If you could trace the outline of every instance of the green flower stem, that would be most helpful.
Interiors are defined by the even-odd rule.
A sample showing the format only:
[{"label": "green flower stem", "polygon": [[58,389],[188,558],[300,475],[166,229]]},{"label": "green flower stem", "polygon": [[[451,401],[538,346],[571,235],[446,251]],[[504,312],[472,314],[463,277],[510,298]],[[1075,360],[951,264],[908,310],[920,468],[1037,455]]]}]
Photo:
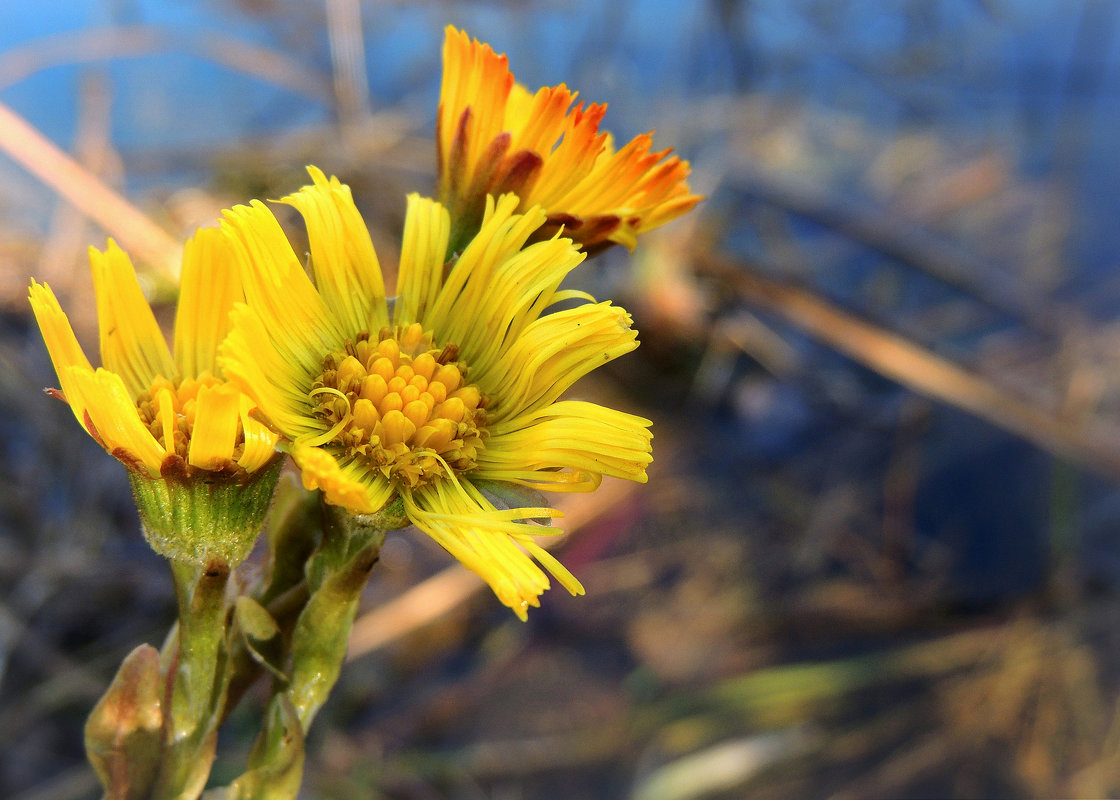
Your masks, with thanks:
[{"label": "green flower stem", "polygon": [[323,516],[320,509],[321,502],[318,493],[305,490],[296,476],[289,474],[280,479],[265,525],[268,548],[268,562],[260,585],[251,592],[255,600],[267,607],[277,598],[303,582],[306,562],[323,540]]},{"label": "green flower stem", "polygon": [[299,617],[292,638],[292,669],[287,694],[304,731],[308,730],[315,715],[324,703],[338,678],[361,595],[369,574],[378,559],[385,532],[381,531],[337,569],[328,567],[318,588],[312,595]]},{"label": "green flower stem", "polygon": [[[305,564],[323,540],[323,518],[318,494],[306,491],[294,475],[281,476],[265,525],[268,548],[267,566],[257,583],[246,593],[263,606],[273,618],[285,639],[289,641],[299,615],[307,603],[309,592],[304,576]],[[257,681],[263,670],[239,631],[235,629],[230,639],[229,683],[222,715],[222,721],[231,713],[247,690]]]},{"label": "green flower stem", "polygon": [[[317,494],[315,514],[285,513],[277,530],[270,530],[270,576],[262,581],[259,597],[238,601],[232,648],[241,648],[258,670],[264,669],[274,675],[273,692],[264,724],[250,755],[246,772],[224,789],[207,795],[215,800],[292,800],[298,795],[303,766],[303,738],[337,681],[364,586],[378,557],[387,531],[405,526],[408,520],[399,501],[372,515],[352,516],[338,508],[321,503]],[[315,537],[317,547],[304,564],[301,583],[276,594],[276,586],[292,584],[290,563],[295,551],[306,552],[307,537]],[[276,646],[280,640],[287,642],[287,672]],[[292,547],[290,555],[281,558],[279,550]],[[278,574],[290,576],[278,582]]]},{"label": "green flower stem", "polygon": [[307,564],[307,580],[311,593],[307,604],[300,614],[291,638],[291,670],[287,695],[305,733],[337,680],[361,595],[369,574],[378,559],[387,531],[401,526],[401,516],[392,504],[377,515],[353,516],[338,508],[324,504],[322,508],[323,538],[319,549]]},{"label": "green flower stem", "polygon": [[[246,691],[254,684],[264,671],[253,655],[241,636],[236,631],[231,638],[230,651],[229,682],[220,721],[224,721],[235,708]],[[301,582],[275,598],[264,607],[275,621],[283,636],[290,638],[297,619],[310,598],[306,584]]]},{"label": "green flower stem", "polygon": [[200,794],[206,782],[215,753],[218,711],[222,706],[225,691],[226,631],[227,608],[226,591],[230,570],[226,562],[214,560],[200,570],[186,562],[170,560],[179,608],[178,632],[168,670],[169,690],[168,714],[165,719],[163,760],[152,795],[153,800],[192,800]]},{"label": "green flower stem", "polygon": [[[310,591],[291,630],[289,650],[291,667],[286,680],[277,678],[264,725],[253,747],[246,772],[219,795],[223,800],[294,800],[298,794],[304,762],[303,737],[338,679],[363,588],[378,557],[386,532],[385,517],[356,519],[324,506],[320,546],[306,564],[306,582],[300,585]],[[242,621],[247,628],[255,627],[252,617],[256,618],[258,633],[273,637],[267,614],[260,618],[265,609],[254,603],[258,609],[238,609],[252,614]],[[268,608],[272,621],[276,621],[278,609]],[[270,605],[278,604],[286,595],[279,596]]]},{"label": "green flower stem", "polygon": [[304,764],[304,745],[303,730],[286,695],[280,694],[273,696],[266,711],[264,725],[249,757],[247,770],[225,789],[207,793],[208,800],[293,800],[298,796]]}]

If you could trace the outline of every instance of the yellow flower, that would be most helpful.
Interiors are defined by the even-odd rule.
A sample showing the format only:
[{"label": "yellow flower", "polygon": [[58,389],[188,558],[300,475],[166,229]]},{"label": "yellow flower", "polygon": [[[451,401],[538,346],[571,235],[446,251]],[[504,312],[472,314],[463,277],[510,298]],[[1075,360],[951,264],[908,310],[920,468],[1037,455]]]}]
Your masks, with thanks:
[{"label": "yellow flower", "polygon": [[216,363],[217,349],[229,328],[229,310],[242,296],[240,281],[223,235],[217,228],[201,230],[186,244],[172,353],[144,296],[129,258],[111,239],[105,252],[90,248],[100,332],[101,368],[92,368],[50,286],[31,281],[30,301],[62,388],[51,393],[68,403],[80,424],[105,450],[126,464],[149,542],[163,555],[202,564],[214,556],[233,564],[243,558],[259,529],[258,506],[267,506],[279,464],[275,449],[277,436],[249,416],[253,403],[222,377]]},{"label": "yellow flower", "polygon": [[476,230],[487,196],[513,192],[521,196],[520,212],[539,204],[547,213],[546,234],[562,225],[565,234],[590,253],[616,242],[633,250],[638,234],[661,225],[687,212],[702,198],[691,193],[686,181],[690,165],[666,151],[652,152],[652,134],[640,135],[616,151],[610,133],[598,131],[606,104],[572,105],[577,95],[564,85],[540,88],[534,95],[513,80],[506,56],[448,26],[443,51],[444,69],[436,130],[440,201],[449,209],[454,227],[453,246]]},{"label": "yellow flower", "polygon": [[[271,211],[258,201],[226,211],[225,229],[241,248],[247,305],[234,310],[233,329],[222,349],[222,369],[256,401],[260,410],[283,435],[309,489],[321,488],[327,501],[357,515],[375,513],[399,497],[410,521],[488,582],[500,599],[522,618],[550,583],[534,558],[575,595],[583,587],[532,538],[556,530],[528,522],[559,516],[552,508],[499,508],[490,487],[511,485],[557,491],[590,491],[605,474],[645,482],[650,453],[649,421],[587,402],[557,398],[581,376],[638,346],[626,312],[581,293],[557,289],[564,278],[584,257],[567,239],[554,238],[525,246],[546,215],[536,207],[517,215],[518,197],[508,195],[487,204],[479,233],[453,262],[444,264],[451,227],[448,212],[438,202],[409,196],[395,300],[387,301],[381,271],[365,225],[346,186],[311,167],[313,183],[281,201],[297,208],[306,222],[315,284],[307,275]],[[562,300],[570,307],[543,314]]]}]

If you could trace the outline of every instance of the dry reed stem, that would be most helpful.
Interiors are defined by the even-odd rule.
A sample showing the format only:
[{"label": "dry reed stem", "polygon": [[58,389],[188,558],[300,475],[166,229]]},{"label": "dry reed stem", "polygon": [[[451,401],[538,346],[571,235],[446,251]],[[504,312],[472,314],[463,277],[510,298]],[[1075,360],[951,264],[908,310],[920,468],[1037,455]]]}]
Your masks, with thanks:
[{"label": "dry reed stem", "polygon": [[365,49],[360,6],[357,0],[326,0],[327,23],[333,70],[335,97],[339,122],[346,126],[350,126],[370,115],[370,107]]},{"label": "dry reed stem", "polygon": [[[90,289],[86,250],[91,237],[89,219],[80,209],[68,203],[57,203],[38,260],[39,280],[50,284],[56,293],[67,294]],[[73,156],[84,168],[100,179],[119,177],[120,165],[111,143],[111,100],[109,87],[105,75],[98,71],[84,76],[80,93]],[[96,328],[96,309],[90,304],[71,310],[71,323],[79,329],[91,330]],[[21,301],[27,290],[21,284],[19,296]]]},{"label": "dry reed stem", "polygon": [[1013,396],[986,380],[955,365],[904,338],[852,316],[810,292],[785,285],[759,275],[743,265],[706,256],[697,266],[701,272],[718,277],[748,302],[777,313],[788,322],[867,367],[919,393],[967,411],[1034,444],[1052,454],[1084,466],[1112,480],[1120,482],[1120,443],[1115,434],[1089,425],[1074,425]]},{"label": "dry reed stem", "polygon": [[805,181],[781,177],[745,167],[736,167],[731,186],[770,205],[812,220],[845,238],[933,277],[948,286],[959,288],[980,302],[1010,315],[1039,332],[1054,335],[1060,328],[1061,310],[1053,302],[1040,299],[1020,284],[1007,278],[1006,271],[960,244],[937,234],[896,214],[889,214],[868,206],[852,202],[850,198]]},{"label": "dry reed stem", "polygon": [[156,268],[162,276],[174,280],[177,275],[181,248],[179,243],[132,204],[51,142],[11,108],[0,102],[0,149],[117,238],[124,249]]}]

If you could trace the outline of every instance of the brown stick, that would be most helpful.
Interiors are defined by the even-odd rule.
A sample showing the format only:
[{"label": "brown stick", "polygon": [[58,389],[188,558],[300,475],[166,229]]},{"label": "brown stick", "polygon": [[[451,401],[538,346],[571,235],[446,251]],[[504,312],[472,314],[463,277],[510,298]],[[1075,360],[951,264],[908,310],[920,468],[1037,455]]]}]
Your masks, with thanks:
[{"label": "brown stick", "polygon": [[51,142],[12,109],[0,102],[0,149],[116,237],[124,248],[156,268],[164,276],[170,279],[177,277],[181,248],[178,242],[128,201]]},{"label": "brown stick", "polygon": [[748,302],[772,311],[800,329],[873,370],[921,394],[960,408],[1020,437],[1057,456],[1082,465],[1114,481],[1120,481],[1120,438],[1115,430],[1100,430],[1100,426],[1073,424],[1007,393],[982,377],[969,372],[899,336],[857,318],[809,292],[771,280],[742,265],[707,256],[698,266],[698,271],[718,277]]}]

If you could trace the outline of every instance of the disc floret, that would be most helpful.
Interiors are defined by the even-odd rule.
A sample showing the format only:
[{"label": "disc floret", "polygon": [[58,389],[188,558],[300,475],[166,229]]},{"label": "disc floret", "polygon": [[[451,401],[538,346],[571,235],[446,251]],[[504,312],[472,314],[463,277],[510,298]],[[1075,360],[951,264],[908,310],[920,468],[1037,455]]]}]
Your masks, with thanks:
[{"label": "disc floret", "polygon": [[486,434],[485,395],[467,379],[467,364],[457,360],[458,348],[454,343],[438,345],[418,322],[407,326],[383,327],[375,338],[364,332],[324,359],[322,369],[308,394],[313,413],[328,429],[323,433],[300,443],[316,446],[325,445],[347,458],[357,460],[381,473],[401,489],[411,490],[474,468]]},{"label": "disc floret", "polygon": [[173,459],[176,464],[235,474],[248,471],[240,464],[245,454],[246,440],[243,421],[237,416],[226,416],[219,430],[210,419],[206,431],[199,434],[211,440],[222,439],[227,444],[218,454],[205,457],[204,463],[200,463],[199,447],[195,446],[192,458],[192,447],[200,408],[207,409],[212,406],[214,394],[233,395],[235,389],[207,371],[199,375],[172,380],[158,375],[136,399],[136,407],[139,418],[160,447],[167,452],[161,472],[171,468],[167,459]]}]

